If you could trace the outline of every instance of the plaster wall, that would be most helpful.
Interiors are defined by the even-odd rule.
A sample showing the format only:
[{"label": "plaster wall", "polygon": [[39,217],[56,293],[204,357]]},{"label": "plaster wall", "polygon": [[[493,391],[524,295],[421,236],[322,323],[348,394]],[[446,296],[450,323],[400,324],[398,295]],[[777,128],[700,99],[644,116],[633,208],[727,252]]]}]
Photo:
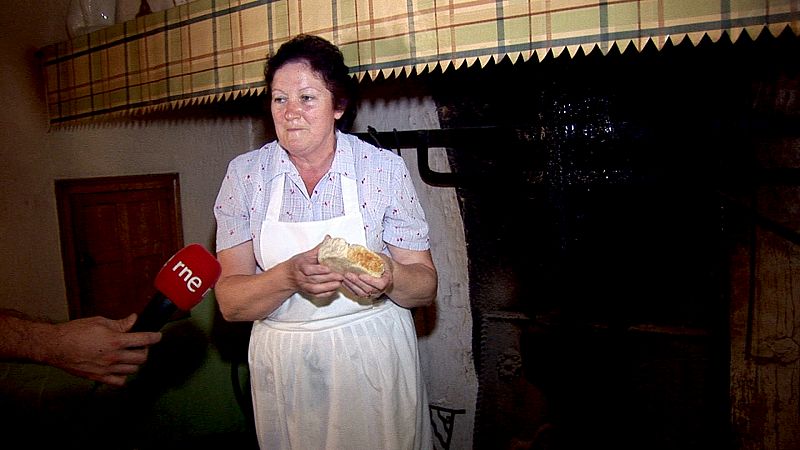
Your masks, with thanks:
[{"label": "plaster wall", "polygon": [[[432,255],[438,271],[439,281],[438,296],[433,311],[417,310],[421,361],[428,385],[429,404],[466,412],[454,415],[450,449],[472,449],[477,388],[477,378],[472,357],[472,317],[470,308],[467,257],[463,222],[454,188],[429,186],[420,179],[416,152],[403,149],[402,154],[411,173],[429,222]],[[425,88],[407,80],[401,87],[399,83],[382,88],[367,89],[354,126],[358,132],[365,132],[368,125],[378,131],[436,129],[440,127],[435,103]],[[428,163],[432,170],[439,172],[450,172],[450,167],[444,149],[431,149]]]}]

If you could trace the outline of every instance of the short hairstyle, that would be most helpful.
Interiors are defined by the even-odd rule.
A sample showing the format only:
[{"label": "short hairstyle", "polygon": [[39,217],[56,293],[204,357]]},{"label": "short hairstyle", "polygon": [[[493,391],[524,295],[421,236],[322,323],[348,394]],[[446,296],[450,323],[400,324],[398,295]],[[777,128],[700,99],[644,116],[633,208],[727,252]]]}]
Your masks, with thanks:
[{"label": "short hairstyle", "polygon": [[268,57],[265,69],[265,77],[268,91],[271,91],[272,82],[275,72],[286,64],[291,62],[304,61],[323,79],[328,89],[332,94],[334,107],[338,110],[344,111],[342,117],[335,122],[338,130],[346,130],[351,127],[356,115],[357,91],[357,82],[349,73],[349,68],[344,62],[343,55],[338,47],[322,37],[306,34],[300,34],[282,44],[272,56]]}]

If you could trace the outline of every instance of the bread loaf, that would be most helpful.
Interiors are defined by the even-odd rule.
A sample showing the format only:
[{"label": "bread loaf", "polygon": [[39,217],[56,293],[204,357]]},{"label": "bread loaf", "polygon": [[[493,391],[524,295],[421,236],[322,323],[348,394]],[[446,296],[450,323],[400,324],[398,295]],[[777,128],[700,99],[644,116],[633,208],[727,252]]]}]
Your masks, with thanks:
[{"label": "bread loaf", "polygon": [[327,235],[319,249],[318,258],[319,263],[324,265],[339,273],[362,273],[370,275],[374,277],[381,277],[385,269],[383,259],[376,253],[359,244],[349,244],[344,238],[333,238]]}]

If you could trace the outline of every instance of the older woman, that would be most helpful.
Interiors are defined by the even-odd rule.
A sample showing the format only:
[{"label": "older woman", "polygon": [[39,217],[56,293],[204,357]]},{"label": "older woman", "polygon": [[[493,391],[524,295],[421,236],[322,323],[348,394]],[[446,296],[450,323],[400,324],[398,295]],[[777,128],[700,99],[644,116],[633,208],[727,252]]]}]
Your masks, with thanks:
[{"label": "older woman", "polygon": [[[338,48],[320,37],[301,35],[283,44],[267,62],[266,77],[277,140],[232,159],[215,203],[218,257],[223,269],[215,291],[222,315],[229,321],[253,321],[249,347],[249,362],[258,441],[263,449],[416,449],[432,447],[425,385],[421,377],[416,336],[409,308],[431,304],[437,292],[437,273],[430,254],[427,222],[402,158],[364,142],[336,128],[352,112],[355,84]],[[327,234],[381,253],[386,269],[381,277],[350,273],[339,274],[318,262],[318,247]]]}]

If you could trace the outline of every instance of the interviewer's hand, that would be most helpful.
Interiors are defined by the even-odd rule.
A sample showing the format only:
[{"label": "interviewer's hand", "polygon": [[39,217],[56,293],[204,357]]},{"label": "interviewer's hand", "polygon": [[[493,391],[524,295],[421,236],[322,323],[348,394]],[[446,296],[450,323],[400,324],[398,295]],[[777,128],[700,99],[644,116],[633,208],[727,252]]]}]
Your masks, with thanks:
[{"label": "interviewer's hand", "polygon": [[136,372],[142,364],[146,362],[148,354],[148,347],[160,341],[162,336],[160,332],[144,332],[130,333],[126,332],[135,324],[137,314],[132,314],[124,319],[114,320],[98,316],[73,320],[68,322],[52,325],[52,339],[42,344],[42,362],[60,368],[75,375],[114,386],[124,385],[127,376]]}]

